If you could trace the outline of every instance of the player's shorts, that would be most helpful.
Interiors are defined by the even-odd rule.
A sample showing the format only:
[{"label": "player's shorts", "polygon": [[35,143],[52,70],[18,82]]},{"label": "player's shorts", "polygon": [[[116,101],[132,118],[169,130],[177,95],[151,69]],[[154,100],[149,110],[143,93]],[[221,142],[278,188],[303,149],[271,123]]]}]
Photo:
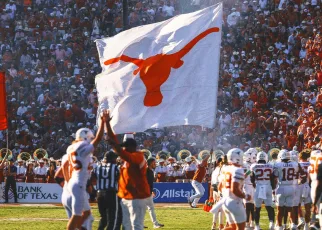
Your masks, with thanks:
[{"label": "player's shorts", "polygon": [[312,203],[310,195],[310,188],[308,184],[300,184],[302,185],[297,185],[295,188],[294,206],[297,206],[303,202],[305,204],[307,204]]},{"label": "player's shorts", "polygon": [[254,185],[246,184],[244,186],[244,190],[245,194],[252,196],[250,197],[252,198],[248,201],[245,202],[247,203],[254,203],[254,190],[255,190],[253,186]]},{"label": "player's shorts", "polygon": [[265,206],[271,206],[273,205],[272,196],[272,187],[269,185],[256,185],[254,197],[254,202],[256,207],[259,208],[260,208],[262,203],[264,202],[265,204]]},{"label": "player's shorts", "polygon": [[282,207],[293,207],[295,194],[295,187],[292,185],[278,185],[276,192],[277,206]]},{"label": "player's shorts", "polygon": [[[215,201],[218,200],[222,199],[219,192],[217,192],[213,191],[213,197]],[[223,212],[223,209],[221,208],[217,211],[219,212]]]},{"label": "player's shorts", "polygon": [[242,199],[238,198],[234,199],[230,198],[226,198],[226,199],[223,205],[223,209],[225,213],[227,219],[230,224],[236,223],[235,224],[246,222],[246,210]]},{"label": "player's shorts", "polygon": [[72,197],[67,188],[64,187],[63,189],[62,196],[62,201],[61,199],[62,204],[66,211],[68,218],[70,219],[72,215]]},{"label": "player's shorts", "polygon": [[72,210],[72,214],[78,216],[82,216],[83,211],[85,211],[89,210],[87,206],[89,206],[89,202],[87,198],[86,187],[87,186],[80,185],[77,183],[69,182],[68,186],[68,190],[70,191],[72,199],[72,206],[71,204]]}]

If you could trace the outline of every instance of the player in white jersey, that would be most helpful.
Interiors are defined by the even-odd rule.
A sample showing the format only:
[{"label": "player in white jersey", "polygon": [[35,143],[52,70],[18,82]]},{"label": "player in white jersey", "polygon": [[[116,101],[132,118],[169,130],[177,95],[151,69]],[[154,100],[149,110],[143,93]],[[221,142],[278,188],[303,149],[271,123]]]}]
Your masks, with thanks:
[{"label": "player in white jersey", "polygon": [[249,201],[246,201],[246,218],[247,216],[246,223],[246,229],[248,229],[252,227],[250,223],[250,215],[252,218],[252,223],[254,223],[255,219],[255,214],[254,209],[255,211],[253,196],[254,198],[254,187],[251,181],[250,176],[250,168],[252,164],[256,162],[256,156],[258,152],[255,148],[249,148],[244,154],[244,162],[243,166],[244,172],[247,175],[244,181],[244,192],[251,197]]},{"label": "player in white jersey", "polygon": [[64,177],[68,184],[68,189],[71,194],[72,198],[72,216],[69,221],[67,227],[68,230],[72,230],[79,229],[84,222],[90,215],[90,207],[86,207],[88,202],[86,190],[86,186],[89,176],[88,171],[88,167],[90,163],[91,158],[91,154],[96,146],[98,145],[103,135],[106,122],[108,118],[106,110],[104,111],[96,137],[94,137],[93,133],[87,128],[82,128],[77,131],[75,141],[69,146],[67,150],[68,160],[63,166],[63,171]]},{"label": "player in white jersey", "polygon": [[[212,199],[216,202],[217,202],[221,199],[221,195],[219,191],[218,192],[219,179],[222,171],[225,166],[223,160],[224,162],[224,156],[222,155],[218,156],[216,156],[216,165],[217,165],[212,173],[211,178],[210,197],[210,199]],[[224,213],[222,208],[219,208],[213,215],[213,219],[212,228],[213,230],[216,229],[217,221],[219,224],[219,228],[220,230],[224,228]]]},{"label": "player in white jersey", "polygon": [[[304,230],[308,230],[309,229],[310,217],[311,203],[312,203],[310,195],[310,191],[309,180],[307,179],[304,183],[299,185],[298,188],[299,191],[297,196],[295,199],[298,203],[299,209],[298,207],[299,216],[301,216],[301,223],[297,224],[299,229],[303,227],[304,227]],[[299,162],[300,166],[303,171],[305,177],[308,178],[309,174],[308,169],[310,165],[310,163],[308,160],[309,156],[310,158],[310,153],[308,152],[302,151],[299,155]],[[305,211],[305,218],[302,217],[301,203],[304,203]]]},{"label": "player in white jersey", "polygon": [[228,165],[222,169],[221,179],[221,183],[219,185],[219,191],[221,191],[223,195],[223,203],[222,207],[225,213],[229,226],[224,229],[245,229],[246,217],[246,213],[243,202],[243,199],[249,200],[250,196],[245,194],[243,191],[244,179],[244,171],[241,167],[243,163],[243,151],[237,148],[234,148],[228,151],[227,156]]},{"label": "player in white jersey", "polygon": [[[282,224],[283,216],[284,218],[284,223],[286,223],[287,215],[288,212],[292,212],[292,209],[294,201],[293,200],[295,195],[294,186],[294,180],[297,180],[297,175],[299,171],[299,166],[297,162],[292,162],[290,152],[286,150],[281,150],[279,154],[279,158],[281,159],[281,162],[276,163],[274,167],[274,175],[276,179],[277,189],[276,187],[277,207],[277,222],[278,230],[283,230]],[[298,220],[294,220],[293,215],[291,215],[292,223],[296,223]],[[293,224],[291,229],[295,229],[298,227]]]},{"label": "player in white jersey", "polygon": [[274,179],[273,174],[273,165],[268,163],[268,155],[264,152],[259,152],[257,155],[257,163],[252,164],[250,168],[252,174],[251,179],[252,183],[254,184],[255,188],[254,200],[256,209],[255,214],[255,224],[256,222],[255,230],[260,230],[259,222],[260,218],[260,212],[262,203],[264,202],[268,214],[269,220],[269,229],[272,230],[274,229],[274,221],[275,217],[272,198],[272,188],[274,187],[273,183]]},{"label": "player in white jersey", "polygon": [[309,229],[320,229],[320,226],[322,226],[322,219],[321,215],[320,216],[319,221],[320,219],[320,224],[317,222],[316,224],[316,214],[321,213],[321,209],[320,211],[318,211],[321,207],[320,203],[321,195],[321,189],[322,191],[321,185],[322,185],[319,180],[318,173],[322,163],[322,151],[320,150],[315,150],[311,152],[310,161],[310,165],[308,169],[309,171],[311,183],[311,198],[313,203],[312,214],[312,221],[311,219],[312,224]]}]

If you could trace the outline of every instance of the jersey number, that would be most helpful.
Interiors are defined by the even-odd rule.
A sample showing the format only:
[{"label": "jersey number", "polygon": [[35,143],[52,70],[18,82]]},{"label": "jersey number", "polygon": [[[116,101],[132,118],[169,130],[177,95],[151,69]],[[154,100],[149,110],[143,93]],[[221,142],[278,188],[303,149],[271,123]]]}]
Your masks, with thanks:
[{"label": "jersey number", "polygon": [[291,181],[295,178],[294,177],[296,178],[297,174],[296,176],[295,169],[293,168],[283,168],[282,170],[283,174],[282,181]]},{"label": "jersey number", "polygon": [[77,171],[81,170],[82,168],[82,163],[78,160],[76,158],[78,154],[76,153],[78,152],[72,152],[70,156],[70,161],[74,164],[73,169]]},{"label": "jersey number", "polygon": [[256,180],[270,180],[271,174],[272,173],[271,169],[267,168],[268,169],[256,169],[255,173],[256,177]]},{"label": "jersey number", "polygon": [[316,157],[312,156],[311,158],[311,162],[315,162],[310,164],[310,168],[309,173],[312,174],[317,173],[319,163],[320,163],[321,160],[322,162],[322,157]]},{"label": "jersey number", "polygon": [[229,189],[231,188],[231,173],[227,172],[225,174],[224,184],[225,182],[224,187],[224,188]]}]

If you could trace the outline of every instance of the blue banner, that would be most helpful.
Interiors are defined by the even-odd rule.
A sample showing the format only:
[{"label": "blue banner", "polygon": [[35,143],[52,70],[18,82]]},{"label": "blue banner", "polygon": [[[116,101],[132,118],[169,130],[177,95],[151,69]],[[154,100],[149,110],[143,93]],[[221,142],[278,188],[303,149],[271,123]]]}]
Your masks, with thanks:
[{"label": "blue banner", "polygon": [[[192,186],[191,183],[154,183],[154,188],[153,190],[155,195],[154,200],[155,203],[187,203],[187,198],[195,194],[195,191]],[[208,184],[206,183],[202,183],[203,186],[205,190],[205,192],[203,196],[200,200],[199,202],[203,203],[204,201],[208,199]]]}]

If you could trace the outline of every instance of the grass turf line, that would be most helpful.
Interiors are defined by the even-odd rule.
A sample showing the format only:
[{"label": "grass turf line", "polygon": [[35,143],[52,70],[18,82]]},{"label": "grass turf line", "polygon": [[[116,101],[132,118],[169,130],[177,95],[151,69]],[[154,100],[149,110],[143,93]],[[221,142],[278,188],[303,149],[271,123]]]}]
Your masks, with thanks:
[{"label": "grass turf line", "polygon": [[[4,206],[0,208],[0,229],[3,230],[45,230],[51,229],[55,230],[66,229],[67,219],[65,211],[62,207],[25,207],[21,206],[9,207]],[[166,226],[161,229],[184,230],[207,230],[211,229],[212,219],[212,214],[206,213],[200,208],[196,209],[184,208],[172,208],[156,207],[157,220]],[[263,208],[261,214],[261,229],[268,229],[268,219],[266,210]],[[93,229],[97,229],[98,225],[99,215],[97,207],[92,207],[92,210],[95,220],[93,224]],[[144,224],[150,229],[154,229],[147,210]]]}]

